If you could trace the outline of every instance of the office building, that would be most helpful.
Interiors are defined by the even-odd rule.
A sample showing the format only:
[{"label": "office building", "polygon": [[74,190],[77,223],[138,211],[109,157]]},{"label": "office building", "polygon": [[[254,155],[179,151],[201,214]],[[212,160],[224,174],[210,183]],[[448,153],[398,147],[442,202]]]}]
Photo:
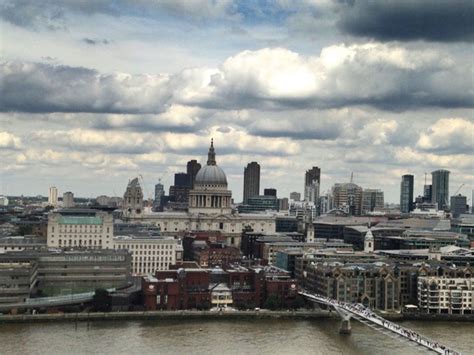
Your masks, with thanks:
[{"label": "office building", "polygon": [[57,207],[58,199],[58,189],[55,187],[53,186],[49,188],[48,203],[50,205],[55,207],[56,205]]},{"label": "office building", "polygon": [[154,274],[158,270],[168,270],[170,265],[175,264],[182,261],[183,251],[181,241],[172,237],[168,237],[144,235],[135,235],[129,234],[127,235],[118,235],[114,236],[113,241],[112,248],[118,250],[125,250],[131,253],[131,270],[133,274],[138,275]]},{"label": "office building", "polygon": [[276,197],[277,195],[277,190],[273,188],[265,188],[264,191],[264,196],[272,196]]},{"label": "office building", "polygon": [[289,210],[289,202],[288,198],[285,197],[285,198],[278,199],[279,203],[279,210],[281,211],[285,211]]},{"label": "office building", "polygon": [[187,164],[187,173],[189,184],[190,189],[194,188],[194,183],[198,172],[201,168],[201,164],[196,161],[198,160],[189,160]]},{"label": "office building", "polygon": [[362,212],[365,213],[374,212],[372,211],[380,210],[384,208],[384,192],[378,189],[364,189],[363,191],[362,208]]},{"label": "office building", "polygon": [[247,205],[249,197],[258,196],[260,192],[260,165],[256,162],[250,162],[244,169],[244,176],[243,199],[243,203]]},{"label": "office building", "polygon": [[413,194],[414,186],[414,175],[403,175],[402,178],[400,192],[400,209],[402,213],[407,213],[411,212],[414,208],[413,204],[414,198]]},{"label": "office building", "polygon": [[162,211],[163,209],[162,198],[164,195],[165,194],[164,189],[164,185],[160,183],[158,183],[155,185],[153,209],[155,211]]},{"label": "office building", "polygon": [[312,169],[306,171],[305,176],[304,193],[304,197],[305,201],[314,203],[317,205],[317,199],[319,199],[319,193],[320,179],[321,169],[317,167],[312,167]]},{"label": "office building", "polygon": [[106,249],[112,248],[113,225],[113,216],[106,212],[97,210],[83,209],[75,209],[69,210],[66,209],[55,212],[51,212],[48,217],[47,238],[47,243],[48,247],[69,248]]},{"label": "office building", "polygon": [[452,216],[452,217],[457,218],[462,214],[468,213],[467,212],[467,200],[466,196],[461,196],[463,195],[459,194],[455,196],[451,196],[450,201],[450,208]]},{"label": "office building", "polygon": [[332,190],[333,202],[333,206],[335,209],[339,209],[350,215],[354,215],[356,216],[361,215],[362,205],[362,199],[363,189],[359,186],[353,183],[338,183],[333,186]]},{"label": "office building", "polygon": [[301,199],[301,193],[295,192],[291,192],[290,195],[290,199],[296,202],[299,202]]},{"label": "office building", "polygon": [[432,198],[432,185],[426,185],[425,183],[423,190],[423,202],[430,202],[431,204]]},{"label": "office building", "polygon": [[443,210],[448,208],[449,188],[449,176],[450,172],[448,170],[444,170],[440,169],[442,170],[437,170],[432,172],[432,203],[438,203],[438,209]]},{"label": "office building", "polygon": [[70,208],[74,207],[75,203],[74,202],[74,196],[72,192],[65,192],[63,195],[63,208]]}]

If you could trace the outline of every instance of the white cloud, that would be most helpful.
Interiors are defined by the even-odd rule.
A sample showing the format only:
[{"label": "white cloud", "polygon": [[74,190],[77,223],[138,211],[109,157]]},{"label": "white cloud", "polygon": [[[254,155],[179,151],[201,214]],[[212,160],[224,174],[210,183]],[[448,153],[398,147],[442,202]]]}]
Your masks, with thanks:
[{"label": "white cloud", "polygon": [[443,151],[447,152],[458,151],[473,152],[474,146],[474,122],[461,118],[444,118],[437,121],[430,127],[426,131],[421,133],[417,145],[420,149],[430,151]]},{"label": "white cloud", "polygon": [[0,149],[19,149],[21,146],[21,139],[15,135],[5,131],[0,131]]}]

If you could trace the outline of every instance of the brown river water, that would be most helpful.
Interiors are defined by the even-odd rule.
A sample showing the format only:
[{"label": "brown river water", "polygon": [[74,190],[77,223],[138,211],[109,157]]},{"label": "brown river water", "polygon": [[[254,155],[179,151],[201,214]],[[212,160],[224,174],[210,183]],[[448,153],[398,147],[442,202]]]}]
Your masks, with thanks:
[{"label": "brown river water", "polygon": [[[283,319],[231,320],[171,320],[161,319],[141,321],[104,321],[68,323],[0,324],[0,354],[217,354],[362,354],[427,354],[428,352],[407,342],[396,340],[377,332],[366,326],[352,320],[352,335],[344,336],[338,333],[339,321],[334,319],[299,320]],[[405,321],[403,325],[466,354],[474,354],[474,323]]]}]

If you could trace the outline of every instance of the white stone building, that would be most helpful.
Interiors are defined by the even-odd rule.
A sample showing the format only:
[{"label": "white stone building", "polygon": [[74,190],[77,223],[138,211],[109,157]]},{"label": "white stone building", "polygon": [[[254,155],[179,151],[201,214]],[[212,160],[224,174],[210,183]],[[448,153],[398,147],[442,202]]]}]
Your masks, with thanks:
[{"label": "white stone building", "polygon": [[63,248],[69,247],[97,249],[112,249],[113,225],[113,219],[112,215],[106,212],[96,210],[80,209],[73,210],[61,210],[50,213],[48,217],[47,238],[47,246]]},{"label": "white stone building", "polygon": [[139,182],[138,178],[134,178],[128,183],[123,199],[123,204],[122,206],[124,215],[127,217],[134,217],[139,216],[143,214],[143,209],[144,205],[143,200],[143,192]]},{"label": "white stone building", "polygon": [[150,236],[130,236],[114,236],[112,248],[118,250],[127,250],[132,254],[131,263],[132,261],[131,269],[133,274],[138,275],[154,275],[156,270],[168,270],[170,265],[175,264],[183,259],[183,249],[181,241],[172,237]]},{"label": "white stone building", "polygon": [[420,309],[427,313],[440,313],[459,314],[472,313],[474,309],[474,278],[470,277],[464,278],[434,277],[418,277],[418,305]]},{"label": "white stone building", "polygon": [[58,189],[55,187],[53,186],[49,188],[48,200],[48,204],[53,206],[57,206],[58,200]]},{"label": "white stone building", "polygon": [[200,169],[196,176],[194,189],[190,191],[189,212],[149,212],[129,217],[133,220],[156,224],[160,228],[163,235],[176,235],[184,231],[219,231],[226,237],[228,245],[240,246],[241,231],[245,228],[251,228],[254,232],[275,233],[275,223],[276,213],[262,214],[242,214],[232,211],[231,204],[232,193],[228,188],[226,175],[222,169],[217,165],[214,147],[212,140],[209,150],[207,164]]}]

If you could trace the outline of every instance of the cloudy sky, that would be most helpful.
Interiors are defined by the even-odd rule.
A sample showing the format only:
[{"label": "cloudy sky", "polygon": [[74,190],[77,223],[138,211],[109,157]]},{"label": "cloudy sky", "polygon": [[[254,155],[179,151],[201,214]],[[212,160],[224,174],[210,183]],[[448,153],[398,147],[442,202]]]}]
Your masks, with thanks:
[{"label": "cloudy sky", "polygon": [[470,197],[474,184],[474,90],[473,81],[474,1],[440,0],[429,1],[395,0],[378,1],[362,0],[259,0],[111,0],[0,0],[0,143],[1,177],[0,194],[46,195],[49,186],[56,185],[61,193],[70,190],[79,196],[122,195],[128,180],[142,173],[149,194],[160,177],[168,189],[175,172],[183,171],[189,158],[205,162],[209,141],[214,137],[218,164],[225,169],[236,202],[242,200],[243,168],[249,161],[258,161],[263,169],[261,187],[276,187],[281,198],[293,191],[302,191],[304,171],[316,165],[322,169],[322,193],[338,182],[347,182],[354,171],[354,181],[364,187],[384,189],[387,202],[398,202],[401,174],[415,174],[415,194],[421,194],[425,173],[441,168],[451,170],[451,194],[464,182],[460,192]]}]

